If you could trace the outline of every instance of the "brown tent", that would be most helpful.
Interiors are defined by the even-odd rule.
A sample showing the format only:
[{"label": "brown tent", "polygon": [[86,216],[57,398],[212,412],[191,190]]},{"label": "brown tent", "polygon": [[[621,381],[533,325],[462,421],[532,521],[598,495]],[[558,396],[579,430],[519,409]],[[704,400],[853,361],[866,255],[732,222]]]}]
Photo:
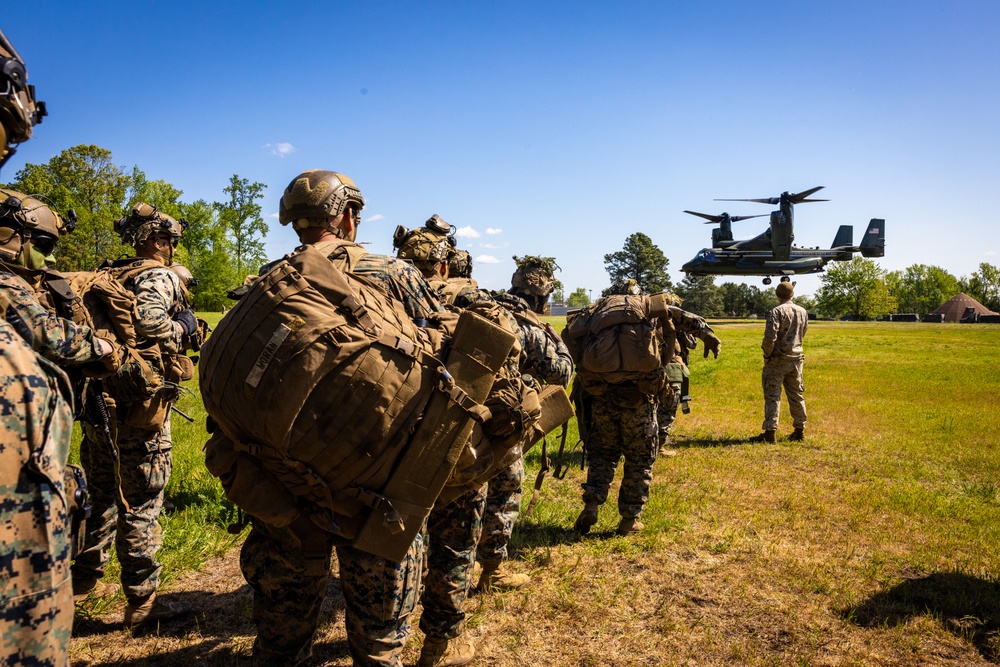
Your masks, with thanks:
[{"label": "brown tent", "polygon": [[996,315],[998,314],[988,309],[975,299],[963,293],[959,293],[934,310],[931,314],[943,314],[945,322],[958,322],[966,316],[967,309],[971,308],[978,315]]}]

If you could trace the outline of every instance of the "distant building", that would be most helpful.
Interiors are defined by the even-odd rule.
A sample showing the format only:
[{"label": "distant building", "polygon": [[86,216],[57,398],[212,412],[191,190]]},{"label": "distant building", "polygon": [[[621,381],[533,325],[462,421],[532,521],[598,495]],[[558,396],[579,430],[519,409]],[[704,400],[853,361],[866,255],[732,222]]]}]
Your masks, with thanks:
[{"label": "distant building", "polygon": [[958,322],[970,319],[978,319],[979,316],[995,316],[999,314],[990,310],[984,306],[974,298],[964,293],[959,293],[934,310],[930,315],[943,315],[943,322]]}]

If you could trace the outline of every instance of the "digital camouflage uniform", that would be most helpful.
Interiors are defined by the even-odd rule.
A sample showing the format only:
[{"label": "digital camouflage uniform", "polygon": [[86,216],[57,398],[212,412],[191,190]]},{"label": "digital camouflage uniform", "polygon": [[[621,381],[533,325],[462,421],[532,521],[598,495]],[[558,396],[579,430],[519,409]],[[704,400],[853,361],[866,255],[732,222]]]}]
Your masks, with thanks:
[{"label": "digital camouflage uniform", "polygon": [[51,313],[39,301],[32,287],[21,278],[7,271],[0,264],[0,293],[8,303],[6,319],[32,348],[47,359],[62,366],[80,365],[100,359],[100,347],[92,330]]},{"label": "digital camouflage uniform", "polygon": [[[659,447],[659,434],[657,417],[658,397],[642,394],[632,381],[608,386],[606,394],[591,398],[589,412],[585,415],[587,436],[586,449],[588,461],[587,481],[582,485],[584,503],[589,506],[600,505],[605,502],[620,459],[624,458],[623,476],[618,499],[618,509],[622,519],[638,519],[648,498],[652,477],[652,469]],[[672,361],[676,348],[676,338],[681,331],[703,339],[714,337],[703,318],[670,305],[667,318],[661,320],[658,332],[663,336],[664,362]]]},{"label": "digital camouflage uniform", "polygon": [[[652,477],[652,467],[658,453],[657,403],[654,397],[641,395],[633,388],[634,396],[621,396],[623,405],[616,404],[615,388],[607,394],[592,401],[587,428],[588,438],[586,445],[588,462],[587,479],[583,486],[583,503],[601,505],[606,501],[609,489],[614,477],[619,459],[624,458],[623,476],[618,498],[618,511],[623,518],[638,518],[648,498]],[[631,393],[622,389],[621,394]]]},{"label": "digital camouflage uniform", "polygon": [[[121,569],[122,590],[131,603],[141,602],[158,590],[162,565],[155,560],[162,543],[162,530],[158,520],[163,504],[163,493],[172,471],[170,412],[159,430],[146,430],[127,425],[123,416],[127,406],[118,406],[118,413],[113,426],[120,458],[121,493],[131,509],[127,512],[119,496],[113,460],[109,445],[100,429],[84,423],[84,438],[81,444],[81,459],[90,481],[93,511],[88,523],[85,545],[73,564],[73,580],[79,582],[103,578],[110,554],[110,545],[114,540]],[[182,326],[171,319],[183,306],[183,293],[178,276],[164,266],[147,269],[125,282],[124,287],[136,295],[138,319],[135,324],[140,346],[156,345],[164,355],[182,353]]]},{"label": "digital camouflage uniform", "polygon": [[778,427],[781,391],[784,387],[795,429],[804,429],[807,420],[802,372],[804,358],[802,344],[807,329],[808,315],[804,309],[789,300],[776,306],[768,313],[762,345],[765,362],[762,373],[762,384],[764,396],[764,419],[762,427],[764,431],[775,431]]},{"label": "digital camouflage uniform", "polygon": [[[485,569],[508,558],[507,546],[520,510],[524,472],[523,458],[519,458],[511,466],[494,477],[488,483],[486,507],[483,523],[483,534],[479,544],[477,559]],[[496,300],[516,316],[519,312],[523,316],[517,318],[519,340],[522,347],[520,372],[548,384],[568,385],[573,373],[572,357],[562,341],[549,335],[546,330],[525,320],[532,311],[525,300],[513,294],[497,294]]]},{"label": "digital camouflage uniform", "polygon": [[[34,352],[8,322],[0,320],[0,498],[0,610],[0,664],[60,667],[68,664],[68,647],[73,621],[73,600],[69,573],[71,542],[67,500],[64,485],[64,468],[69,452],[72,424],[68,379],[63,372]],[[4,307],[4,294],[0,292],[0,307]]]},{"label": "digital camouflage uniform", "polygon": [[[462,634],[466,615],[464,605],[473,584],[472,580],[477,550],[483,531],[483,522],[486,505],[486,485],[461,496],[444,507],[435,506],[428,520],[428,544],[427,567],[424,578],[423,609],[420,620],[420,628],[429,638],[454,639]],[[492,296],[469,278],[430,281],[443,304],[461,309],[480,302],[495,302]],[[517,320],[505,309],[511,330],[518,331]],[[511,365],[504,370],[509,373],[519,374],[518,365],[512,360]]]},{"label": "digital camouflage uniform", "polygon": [[[335,540],[319,528],[307,527],[305,548],[291,526],[278,527],[253,519],[251,531],[241,550],[241,567],[245,578],[254,591],[253,614],[258,633],[254,646],[254,665],[289,665],[309,655],[329,577],[331,550],[336,547],[340,581],[346,603],[345,618],[349,649],[355,665],[401,667],[400,655],[410,631],[410,620],[419,596],[425,556],[424,536],[418,534],[402,562],[396,563],[345,545],[335,544]],[[375,283],[404,305],[407,312],[413,319],[422,319],[442,310],[424,278],[413,266],[391,257],[366,254],[352,264],[352,271]],[[313,244],[320,252],[330,252],[338,246],[354,246],[347,242]]]}]

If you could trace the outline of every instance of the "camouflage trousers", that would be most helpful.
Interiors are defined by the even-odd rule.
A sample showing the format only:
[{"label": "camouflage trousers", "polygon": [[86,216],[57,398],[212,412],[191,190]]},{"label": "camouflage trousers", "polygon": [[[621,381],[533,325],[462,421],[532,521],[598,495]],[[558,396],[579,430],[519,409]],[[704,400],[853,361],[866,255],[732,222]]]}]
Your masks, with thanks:
[{"label": "camouflage trousers", "polygon": [[476,549],[482,533],[482,524],[486,498],[485,486],[463,495],[443,507],[435,507],[429,516],[427,556],[425,562],[424,589],[421,600],[423,608],[419,627],[428,636],[450,639],[461,636],[466,616],[464,607],[472,582],[472,573],[476,558]]},{"label": "camouflage trousers", "polygon": [[477,560],[484,566],[498,564],[509,557],[507,547],[512,535],[513,528],[520,511],[524,473],[523,458],[518,458],[512,465],[489,480],[487,487],[486,503],[483,519],[482,535],[477,550]]},{"label": "camouflage trousers", "polygon": [[63,667],[68,664],[68,648],[73,620],[73,604],[69,570],[71,555],[71,528],[63,475],[72,437],[72,414],[70,392],[64,373],[36,354],[0,316],[0,665],[29,665],[41,667]]},{"label": "camouflage trousers", "polygon": [[807,420],[802,374],[803,358],[781,358],[773,357],[765,362],[762,373],[762,384],[764,396],[764,413],[763,430],[778,430],[782,386],[784,388],[793,422],[793,428],[804,428]]},{"label": "camouflage trousers", "polygon": [[155,560],[162,543],[162,529],[158,521],[163,505],[164,491],[172,470],[170,422],[168,418],[161,431],[144,430],[117,423],[117,436],[122,495],[128,504],[128,510],[122,504],[115,475],[115,463],[103,433],[91,425],[84,425],[84,438],[81,444],[81,460],[90,485],[92,512],[87,522],[87,533],[84,547],[77,556],[72,567],[73,580],[80,581],[103,578],[110,555],[110,547],[113,541],[121,568],[122,589],[129,601],[140,602],[158,590],[162,565]]},{"label": "camouflage trousers", "polygon": [[619,459],[624,458],[623,477],[618,497],[618,509],[621,517],[639,517],[649,497],[649,490],[652,479],[652,467],[658,451],[657,404],[652,398],[635,408],[621,408],[608,400],[594,399],[588,425],[587,457],[589,461],[586,482],[582,485],[584,503],[601,505],[606,501],[610,486],[614,478]]},{"label": "camouflage trousers", "polygon": [[[253,519],[251,532],[242,546],[240,563],[244,577],[253,590],[253,619],[258,631],[253,650],[253,665],[280,666],[291,665],[310,656],[330,573],[333,537],[317,528],[303,540],[289,528],[278,528]],[[410,620],[420,592],[424,553],[424,537],[418,534],[402,562],[397,563],[345,546],[336,546],[340,582],[346,606],[345,620],[349,649],[354,665],[364,667],[401,667],[400,654],[410,633]]]},{"label": "camouflage trousers", "polygon": [[657,416],[659,439],[659,445],[666,445],[669,439],[679,406],[682,393],[682,384],[679,382],[671,382],[670,386],[672,390],[671,394],[660,399],[657,411]]}]

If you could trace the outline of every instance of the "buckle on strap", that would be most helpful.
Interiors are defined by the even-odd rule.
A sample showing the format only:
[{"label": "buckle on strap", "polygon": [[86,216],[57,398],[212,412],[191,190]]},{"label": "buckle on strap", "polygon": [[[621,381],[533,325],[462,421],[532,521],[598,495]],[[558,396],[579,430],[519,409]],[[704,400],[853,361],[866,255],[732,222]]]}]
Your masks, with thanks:
[{"label": "buckle on strap", "polygon": [[481,424],[491,418],[492,414],[488,407],[478,403],[468,395],[468,393],[456,384],[452,375],[445,368],[439,368],[439,381],[438,388],[453,402],[461,408],[473,419]]}]

